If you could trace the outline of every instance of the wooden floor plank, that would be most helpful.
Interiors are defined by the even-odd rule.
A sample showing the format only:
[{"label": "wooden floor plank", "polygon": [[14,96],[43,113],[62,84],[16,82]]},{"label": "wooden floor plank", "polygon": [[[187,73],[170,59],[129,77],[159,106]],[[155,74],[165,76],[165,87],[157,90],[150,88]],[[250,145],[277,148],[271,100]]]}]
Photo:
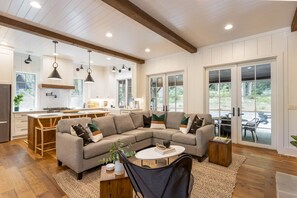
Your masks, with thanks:
[{"label": "wooden floor plank", "polygon": [[[55,150],[45,154],[44,158],[42,158],[27,147],[27,144],[22,141],[24,140],[14,140],[10,142],[0,144],[0,197],[38,197],[42,198],[63,197],[68,197],[60,188],[55,181],[52,175],[56,174],[68,168],[64,166],[60,167],[56,165]],[[236,185],[232,196],[236,198],[254,197],[259,198],[263,197],[276,198],[276,193],[275,174],[277,171],[295,175],[297,175],[297,158],[279,155],[276,151],[240,145],[233,144],[232,149],[234,153],[246,156],[247,158],[243,165],[239,168],[236,180]]]}]

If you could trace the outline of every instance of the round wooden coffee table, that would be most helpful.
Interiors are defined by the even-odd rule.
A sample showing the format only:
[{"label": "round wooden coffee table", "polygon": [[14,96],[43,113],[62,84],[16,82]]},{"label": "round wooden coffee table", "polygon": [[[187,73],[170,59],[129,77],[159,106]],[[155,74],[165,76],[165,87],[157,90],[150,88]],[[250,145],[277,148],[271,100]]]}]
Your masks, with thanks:
[{"label": "round wooden coffee table", "polygon": [[153,147],[142,150],[136,153],[135,157],[141,160],[141,166],[143,166],[143,160],[153,160],[166,159],[167,157],[167,164],[169,164],[169,158],[172,157],[179,155],[185,151],[185,148],[181,146],[176,145],[172,145],[169,147],[174,147],[175,149],[176,150],[166,154],[161,154],[156,151],[155,150],[156,147]]}]

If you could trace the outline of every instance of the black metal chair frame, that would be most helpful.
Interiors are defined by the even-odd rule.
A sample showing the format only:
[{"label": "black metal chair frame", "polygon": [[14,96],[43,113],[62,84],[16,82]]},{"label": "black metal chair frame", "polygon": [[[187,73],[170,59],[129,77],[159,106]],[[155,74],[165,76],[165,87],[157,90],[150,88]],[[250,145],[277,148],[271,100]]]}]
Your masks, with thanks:
[{"label": "black metal chair frame", "polygon": [[258,138],[256,133],[256,129],[258,126],[260,122],[260,119],[258,118],[253,118],[253,119],[249,121],[245,124],[242,125],[244,130],[244,137],[246,137],[246,131],[249,130],[250,130],[252,135],[253,141],[255,141],[255,137],[253,136],[256,136],[256,140],[258,141]]},{"label": "black metal chair frame", "polygon": [[[186,178],[188,175],[188,181],[187,185],[186,194],[185,198],[190,196],[192,188],[193,182],[193,175],[191,174],[192,164],[192,158],[191,156],[187,154],[183,154],[178,158],[170,164],[166,166],[158,168],[154,168],[142,167],[132,163],[126,157],[122,152],[119,152],[120,159],[123,164],[129,178],[133,187],[135,192],[135,196],[139,197],[139,193],[142,197],[151,198],[167,198],[168,196],[168,191],[167,193],[169,182],[172,182],[172,174],[175,170],[175,168],[183,167],[187,172],[186,174]],[[157,172],[160,173],[160,171],[167,171],[171,169],[169,176],[167,180],[164,188],[162,192],[157,195],[159,196],[154,196],[154,189],[149,189],[148,185],[144,186],[150,191],[146,194],[142,189],[141,184],[138,183],[136,178],[134,177],[138,176],[139,178],[139,172],[138,175],[134,175],[135,173],[135,168],[150,174],[146,175],[151,175]],[[159,182],[161,178],[157,178],[155,182]],[[175,196],[171,194],[170,197],[174,197]],[[173,188],[175,189],[170,189],[173,190],[177,190],[177,188]],[[141,178],[145,178],[144,174]],[[151,180],[147,182],[152,182]],[[161,187],[160,185],[157,187]]]}]

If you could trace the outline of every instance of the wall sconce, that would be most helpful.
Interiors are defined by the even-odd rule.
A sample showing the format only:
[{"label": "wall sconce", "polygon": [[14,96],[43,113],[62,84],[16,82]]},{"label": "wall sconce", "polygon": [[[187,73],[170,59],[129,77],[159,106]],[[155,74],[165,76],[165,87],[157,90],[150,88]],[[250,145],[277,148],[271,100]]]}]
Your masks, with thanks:
[{"label": "wall sconce", "polygon": [[29,54],[28,57],[28,58],[23,61],[27,64],[31,64],[29,63],[32,62],[32,60]]},{"label": "wall sconce", "polygon": [[84,69],[82,64],[81,66],[76,68],[76,71],[79,71]]},{"label": "wall sconce", "polygon": [[117,71],[120,73],[121,73],[121,69],[116,68],[118,67],[113,66],[112,71],[113,73]]},{"label": "wall sconce", "polygon": [[131,70],[130,66],[129,68],[123,64],[122,68],[121,69],[122,71],[126,71],[124,70],[128,69],[128,71],[132,71]]}]

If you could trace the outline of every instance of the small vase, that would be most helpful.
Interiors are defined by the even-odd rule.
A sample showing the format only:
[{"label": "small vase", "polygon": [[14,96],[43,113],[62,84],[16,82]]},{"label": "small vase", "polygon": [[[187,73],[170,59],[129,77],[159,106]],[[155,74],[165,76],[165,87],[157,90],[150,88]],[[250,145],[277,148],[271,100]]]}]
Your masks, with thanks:
[{"label": "small vase", "polygon": [[14,109],[15,112],[19,111],[19,107],[17,106],[15,106]]},{"label": "small vase", "polygon": [[124,167],[122,163],[121,164],[119,160],[118,160],[116,161],[115,162],[115,175],[121,175],[125,173]]}]

